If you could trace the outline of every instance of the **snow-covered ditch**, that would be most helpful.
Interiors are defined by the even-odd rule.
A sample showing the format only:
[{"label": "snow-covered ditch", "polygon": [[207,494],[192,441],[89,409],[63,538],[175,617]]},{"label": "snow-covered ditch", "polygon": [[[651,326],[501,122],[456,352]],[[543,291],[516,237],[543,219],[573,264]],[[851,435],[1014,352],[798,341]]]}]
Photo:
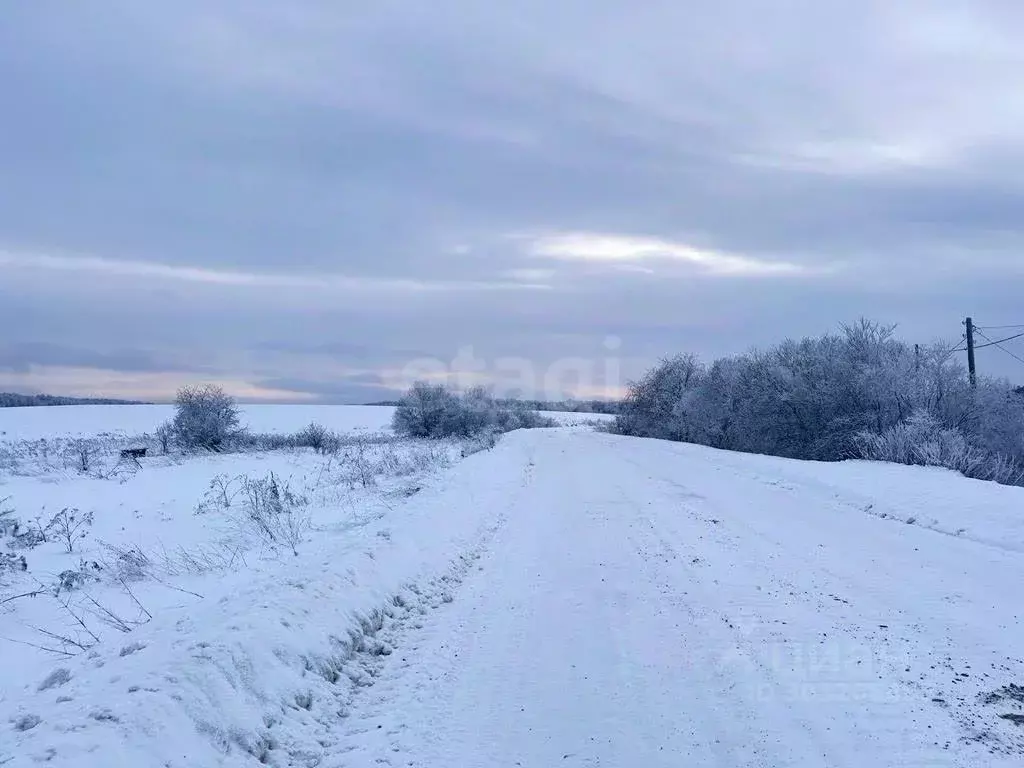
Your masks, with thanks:
[{"label": "snow-covered ditch", "polygon": [[[27,765],[46,760],[74,766],[251,764],[314,765],[331,728],[389,650],[388,637],[431,605],[444,601],[451,582],[467,569],[505,490],[475,476],[473,455],[460,464],[464,445],[362,436],[331,457],[307,449],[194,457],[143,457],[141,467],[110,474],[117,457],[108,456],[88,474],[48,466],[35,473],[0,476],[0,510],[7,510],[0,548],[9,555],[0,582],[0,714],[0,765]],[[447,505],[442,526],[430,499],[454,483],[465,503]]]}]

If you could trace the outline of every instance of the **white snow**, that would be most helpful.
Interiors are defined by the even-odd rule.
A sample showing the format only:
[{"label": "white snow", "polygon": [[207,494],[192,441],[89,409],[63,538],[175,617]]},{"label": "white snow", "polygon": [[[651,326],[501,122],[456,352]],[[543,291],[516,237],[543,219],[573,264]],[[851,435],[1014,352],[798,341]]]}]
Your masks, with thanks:
[{"label": "white snow", "polygon": [[[1024,728],[1003,715],[1024,716],[1023,685],[1024,490],[968,480],[948,472],[857,462],[820,464],[727,453],[696,446],[620,438],[576,428],[511,433],[495,447],[438,470],[426,465],[362,489],[308,451],[149,464],[125,482],[54,476],[6,478],[0,492],[19,503],[93,505],[95,536],[154,550],[163,542],[197,548],[239,534],[229,510],[192,514],[213,475],[276,472],[311,490],[312,529],[298,553],[255,548],[228,569],[131,583],[133,593],[154,618],[123,634],[87,615],[103,642],[68,659],[0,640],[0,766],[76,766],[420,766],[1017,766],[1024,754]],[[16,600],[0,608],[0,635],[29,642],[37,622],[57,620],[50,597]],[[137,618],[137,605],[114,585],[103,584],[74,593],[113,601],[119,615]],[[51,572],[75,557],[34,548]],[[405,443],[394,450],[410,455],[424,447]]]},{"label": "white snow", "polygon": [[[10,441],[60,437],[87,437],[109,434],[133,436],[152,432],[174,415],[173,405],[87,405],[70,406],[0,408],[0,440]],[[243,424],[255,432],[294,432],[314,421],[336,432],[366,431],[371,432],[390,431],[393,407],[384,406],[250,404],[241,406]],[[566,426],[574,426],[588,422],[610,420],[611,416],[600,414],[551,412],[546,414]]]}]

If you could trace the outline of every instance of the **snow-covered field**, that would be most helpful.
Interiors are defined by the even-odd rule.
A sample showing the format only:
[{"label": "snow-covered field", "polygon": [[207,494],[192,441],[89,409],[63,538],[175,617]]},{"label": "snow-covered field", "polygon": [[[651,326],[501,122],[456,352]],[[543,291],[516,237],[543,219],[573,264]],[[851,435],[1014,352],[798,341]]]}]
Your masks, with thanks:
[{"label": "snow-covered field", "polygon": [[[868,463],[817,464],[727,453],[696,446],[615,437],[580,428],[511,433],[493,449],[461,458],[459,445],[355,440],[333,459],[306,450],[179,460],[146,458],[143,470],[106,480],[64,472],[0,477],[0,497],[26,522],[72,505],[95,520],[72,554],[53,540],[24,551],[30,570],[5,574],[0,619],[0,766],[324,766],[765,766],[1019,766],[1024,756],[1024,490],[967,480],[948,472]],[[300,496],[275,542],[253,525],[244,488],[272,472]],[[82,583],[33,597],[9,598],[60,578],[63,571],[82,572]],[[296,410],[289,421],[277,414],[255,429],[294,430],[315,417]],[[59,434],[21,423],[19,439]],[[351,413],[349,429],[380,430]],[[305,521],[293,549],[284,534]]]},{"label": "snow-covered field", "polygon": [[[136,435],[153,432],[174,414],[172,405],[88,405],[82,406],[0,408],[0,440],[34,440],[59,437],[88,437],[106,434]],[[394,408],[384,406],[305,405],[252,404],[242,406],[243,422],[255,432],[293,432],[312,422],[317,422],[332,430],[340,432],[363,431],[376,432],[389,430]],[[599,414],[563,413],[548,413],[565,426],[581,424],[589,420],[605,420],[613,417]]]}]

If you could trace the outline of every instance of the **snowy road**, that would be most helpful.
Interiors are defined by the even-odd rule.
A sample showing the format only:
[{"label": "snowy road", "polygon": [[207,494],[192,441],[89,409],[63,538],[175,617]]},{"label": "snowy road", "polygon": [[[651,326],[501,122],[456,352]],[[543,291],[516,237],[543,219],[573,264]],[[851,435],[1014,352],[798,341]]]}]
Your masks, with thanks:
[{"label": "snowy road", "polygon": [[372,687],[356,702],[332,765],[489,766],[953,766],[1019,765],[1024,729],[999,715],[1021,711],[1006,686],[1023,681],[1020,587],[1024,582],[1024,561],[1019,553],[852,511],[849,495],[826,483],[786,477],[787,462],[642,441],[624,441],[598,434],[539,433],[512,438],[526,444],[521,463],[509,462],[512,451],[497,451],[507,471],[521,474],[521,490],[498,515],[502,522],[475,569],[444,606],[404,638]]}]

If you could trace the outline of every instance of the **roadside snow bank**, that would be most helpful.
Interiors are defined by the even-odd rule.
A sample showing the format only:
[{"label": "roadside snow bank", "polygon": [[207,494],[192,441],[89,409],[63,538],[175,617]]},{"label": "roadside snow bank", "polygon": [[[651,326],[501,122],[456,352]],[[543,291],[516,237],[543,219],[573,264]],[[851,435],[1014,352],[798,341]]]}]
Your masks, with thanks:
[{"label": "roadside snow bank", "polygon": [[762,484],[778,496],[780,502],[804,506],[816,502],[823,508],[847,508],[851,514],[866,514],[898,524],[912,525],[1015,552],[1024,552],[1024,488],[965,478],[952,470],[856,460],[837,462],[814,462],[724,451],[695,445],[639,439],[630,452],[637,458],[648,454],[652,457],[673,453],[694,462],[711,463],[717,468],[732,470]]}]

